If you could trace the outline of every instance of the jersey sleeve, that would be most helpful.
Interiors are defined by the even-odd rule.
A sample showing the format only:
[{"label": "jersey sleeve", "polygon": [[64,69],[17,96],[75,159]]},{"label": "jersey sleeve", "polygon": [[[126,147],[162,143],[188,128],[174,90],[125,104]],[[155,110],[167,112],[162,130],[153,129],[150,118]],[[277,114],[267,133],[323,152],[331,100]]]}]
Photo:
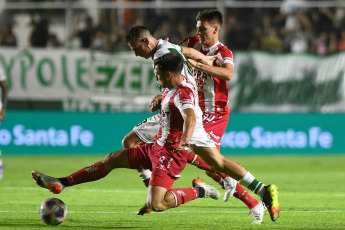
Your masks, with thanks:
[{"label": "jersey sleeve", "polygon": [[221,53],[221,57],[219,57],[217,61],[219,62],[220,66],[224,64],[229,63],[233,65],[234,65],[233,59],[233,55],[231,51],[225,46],[223,46],[219,51],[220,55]]},{"label": "jersey sleeve", "polygon": [[199,40],[199,37],[197,36],[193,36],[195,37],[188,37],[181,41],[179,43],[180,46],[191,47],[192,49]]},{"label": "jersey sleeve", "polygon": [[174,103],[175,105],[179,110],[181,112],[186,109],[191,108],[194,110],[195,104],[195,97],[192,91],[188,90],[179,90],[177,95],[174,99]]}]

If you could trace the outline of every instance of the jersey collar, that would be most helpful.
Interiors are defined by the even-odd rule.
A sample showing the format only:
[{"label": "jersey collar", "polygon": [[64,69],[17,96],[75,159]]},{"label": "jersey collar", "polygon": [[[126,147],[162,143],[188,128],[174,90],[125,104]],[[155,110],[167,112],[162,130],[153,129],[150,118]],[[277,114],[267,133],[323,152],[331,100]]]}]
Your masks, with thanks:
[{"label": "jersey collar", "polygon": [[214,45],[208,48],[203,45],[202,46],[202,50],[207,51],[211,51],[217,48],[217,47],[220,43],[218,40]]}]

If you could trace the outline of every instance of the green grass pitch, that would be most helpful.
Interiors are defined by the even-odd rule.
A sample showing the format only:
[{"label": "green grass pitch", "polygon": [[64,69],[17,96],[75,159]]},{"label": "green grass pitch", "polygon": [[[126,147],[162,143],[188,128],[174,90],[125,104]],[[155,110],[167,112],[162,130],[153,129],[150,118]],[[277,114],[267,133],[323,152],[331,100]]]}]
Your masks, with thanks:
[{"label": "green grass pitch", "polygon": [[[252,218],[248,214],[248,209],[243,203],[233,198],[225,203],[222,198],[216,201],[211,199],[197,199],[175,209],[171,209],[161,213],[154,213],[137,217],[136,212],[144,204],[146,197],[146,189],[135,171],[126,169],[115,170],[102,180],[67,188],[60,194],[56,195],[37,186],[31,178],[31,171],[35,169],[53,176],[62,177],[102,159],[103,155],[91,156],[5,156],[4,161],[6,167],[4,179],[0,181],[0,229],[41,229],[52,228],[43,223],[40,219],[38,213],[39,206],[44,199],[51,197],[56,197],[62,199],[68,207],[68,214],[65,222],[56,227],[63,229],[200,229],[345,229],[345,155],[327,156],[233,156],[232,158],[244,166],[263,183],[275,183],[279,188],[279,198],[282,210],[280,217],[276,222],[272,222],[266,212],[264,219],[264,224],[251,226]],[[193,178],[200,177],[219,188],[216,184],[201,171],[193,166],[188,165],[182,174],[182,178],[176,181],[174,187],[189,187]],[[220,189],[222,197],[224,192]]]}]

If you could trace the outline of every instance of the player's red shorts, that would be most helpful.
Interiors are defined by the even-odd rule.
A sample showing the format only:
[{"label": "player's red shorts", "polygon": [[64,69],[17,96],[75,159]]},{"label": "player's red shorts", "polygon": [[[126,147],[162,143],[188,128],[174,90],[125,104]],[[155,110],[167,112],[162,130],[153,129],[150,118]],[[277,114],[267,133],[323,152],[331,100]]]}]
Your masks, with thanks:
[{"label": "player's red shorts", "polygon": [[152,172],[151,179],[149,184],[151,185],[160,186],[170,190],[175,180],[180,177],[180,172],[185,168],[187,161],[188,155],[188,151],[183,151],[176,153],[173,152],[174,148],[164,147],[161,146],[156,143],[151,143],[143,145],[134,148],[128,149],[128,157],[130,168],[135,169],[150,169]]},{"label": "player's red shorts", "polygon": [[203,113],[203,125],[205,130],[210,136],[215,143],[218,150],[220,151],[220,145],[221,139],[226,129],[229,120],[230,110],[228,107],[225,107],[225,111],[214,113],[209,113],[207,112]]}]

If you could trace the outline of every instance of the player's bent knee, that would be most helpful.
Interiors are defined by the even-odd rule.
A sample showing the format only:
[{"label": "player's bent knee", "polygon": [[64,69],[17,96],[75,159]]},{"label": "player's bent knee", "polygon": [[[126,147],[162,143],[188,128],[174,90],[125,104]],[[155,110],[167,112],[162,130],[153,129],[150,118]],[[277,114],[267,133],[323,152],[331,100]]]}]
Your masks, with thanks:
[{"label": "player's bent knee", "polygon": [[154,201],[156,202],[151,202],[149,206],[150,206],[151,210],[157,212],[161,212],[167,210],[168,208],[167,206],[162,203],[164,202],[160,202]]},{"label": "player's bent knee", "polygon": [[124,149],[133,148],[145,143],[137,136],[137,134],[133,131],[132,131],[126,135],[123,139],[122,141],[122,145]]},{"label": "player's bent knee", "polygon": [[122,147],[125,149],[127,149],[131,147],[131,142],[130,141],[129,134],[128,134],[123,138],[122,143]]}]

